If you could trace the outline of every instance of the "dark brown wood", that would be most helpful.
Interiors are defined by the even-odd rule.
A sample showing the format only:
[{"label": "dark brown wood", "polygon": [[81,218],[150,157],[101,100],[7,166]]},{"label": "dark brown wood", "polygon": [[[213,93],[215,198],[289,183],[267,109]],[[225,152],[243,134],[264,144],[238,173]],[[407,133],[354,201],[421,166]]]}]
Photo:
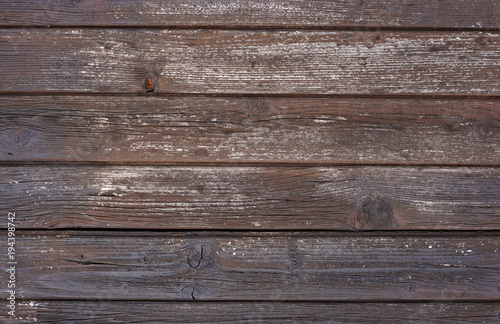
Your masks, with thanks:
[{"label": "dark brown wood", "polygon": [[[488,168],[347,167],[188,167],[96,166],[29,166],[27,167],[0,167],[0,210],[17,213],[18,228],[55,228],[72,227],[95,228],[164,229],[285,229],[376,230],[443,230],[494,230],[499,228],[500,194],[500,168]],[[6,219],[1,219],[0,224],[5,224]]]},{"label": "dark brown wood", "polygon": [[67,96],[45,97],[21,96],[2,96],[0,100],[0,161],[88,161],[111,162],[244,162],[291,163],[295,162],[322,163],[392,163],[500,165],[500,100],[437,100],[415,99],[283,98],[262,97],[238,98],[190,97]]},{"label": "dark brown wood", "polygon": [[0,93],[147,93],[146,82],[150,77],[155,88],[150,93],[268,94],[318,95],[333,94],[354,95],[358,94],[377,95],[500,95],[500,34],[496,32],[413,32],[401,31],[361,32],[357,31],[221,30],[109,29],[1,29],[0,44],[2,72],[0,76]]},{"label": "dark brown wood", "polygon": [[[487,303],[377,303],[271,302],[205,302],[111,301],[23,301],[18,306],[19,318],[17,323],[40,323],[70,322],[87,323],[162,323],[223,323],[295,323],[299,322],[320,323],[444,323],[456,324],[461,323],[498,323],[500,307],[499,302]],[[0,314],[1,319],[4,314]]]},{"label": "dark brown wood", "polygon": [[[286,0],[167,0],[68,1],[0,0],[0,211],[0,241],[7,242],[7,214],[15,213],[17,323],[151,323],[298,323],[497,323],[500,319],[500,3],[487,0],[382,0],[378,1]],[[0,258],[0,283],[8,283],[7,253]],[[1,284],[2,297],[13,288]],[[13,321],[4,310],[0,322]]]},{"label": "dark brown wood", "polygon": [[208,1],[204,0],[192,1],[171,0],[167,1],[156,0],[140,1],[119,0],[115,1],[37,1],[31,0],[9,1],[0,1],[0,11],[2,15],[0,26],[76,26],[163,26],[198,27],[202,26],[247,27],[333,27],[342,28],[349,27],[446,28],[470,28],[475,29],[500,27],[500,6],[496,1],[478,0],[473,1],[461,0],[456,1],[426,0],[339,1],[319,0],[312,1],[286,0],[272,1],[261,0],[253,1],[234,1],[226,0]]},{"label": "dark brown wood", "polygon": [[[477,236],[423,235],[388,236],[338,235],[304,232],[297,234],[284,232],[232,233],[104,232],[71,232],[55,231],[30,232],[16,231],[17,293],[18,298],[31,300],[46,299],[141,300],[264,300],[393,301],[421,301],[425,300],[470,301],[474,300],[499,301],[500,270],[498,260],[500,237],[483,234]],[[0,271],[1,282],[7,282],[8,272]]]}]

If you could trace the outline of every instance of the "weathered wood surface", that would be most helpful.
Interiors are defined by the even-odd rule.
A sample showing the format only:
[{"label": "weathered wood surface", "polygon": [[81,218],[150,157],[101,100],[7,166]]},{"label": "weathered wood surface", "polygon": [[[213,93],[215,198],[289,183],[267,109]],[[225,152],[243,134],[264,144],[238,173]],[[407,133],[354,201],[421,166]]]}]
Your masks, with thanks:
[{"label": "weathered wood surface", "polygon": [[[500,5],[499,1],[397,0],[364,1],[226,0],[10,1],[0,1],[0,210],[16,214],[17,322],[136,323],[152,322],[313,323],[497,323],[500,317]],[[0,282],[7,282],[6,254],[0,256]],[[0,241],[6,242],[6,230],[0,232]],[[7,218],[2,217],[0,227],[5,229]],[[1,285],[0,292],[5,295],[9,287]],[[0,322],[10,320],[4,311]]]},{"label": "weathered wood surface", "polygon": [[[500,296],[498,284],[500,277],[499,255],[500,237],[483,233],[475,236],[425,235],[386,236],[338,235],[315,233],[260,232],[212,233],[124,232],[52,232],[48,231],[30,232],[17,231],[17,298],[30,300],[47,299],[142,300],[264,300],[374,301],[481,300],[498,301]],[[8,274],[2,263],[1,280],[6,283]]]},{"label": "weathered wood surface", "polygon": [[88,161],[111,162],[272,162],[286,163],[301,162],[315,163],[460,164],[500,165],[500,100],[444,100],[408,99],[326,98],[227,97],[223,98],[206,97],[52,96],[47,97],[19,96],[2,96],[0,100],[0,161]]},{"label": "weathered wood surface", "polygon": [[0,29],[0,63],[2,70],[0,77],[0,93],[144,93],[148,82],[152,93],[267,94],[320,95],[334,94],[353,95],[359,94],[376,95],[500,95],[500,34],[496,32],[417,32],[399,31],[361,32],[357,31],[259,30],[92,29]]},{"label": "weathered wood surface", "polygon": [[[500,228],[500,168],[332,167],[234,167],[90,166],[27,166],[27,167],[0,167],[0,210],[17,213],[18,228],[59,228],[68,227],[101,228],[156,229],[260,229],[399,230],[445,229],[450,230],[492,230]],[[5,224],[6,219],[1,219],[0,224]]]},{"label": "weathered wood surface", "polygon": [[[500,307],[500,303],[495,302],[485,303],[371,303],[297,302],[207,302],[199,301],[195,302],[121,301],[23,301],[18,304],[18,323],[75,323],[166,323],[223,323],[340,323],[448,323],[452,324],[465,323],[498,323]],[[0,319],[5,315],[0,313]]]},{"label": "weathered wood surface", "polygon": [[224,0],[208,1],[204,0],[192,1],[171,0],[167,1],[158,0],[138,1],[121,0],[117,1],[40,1],[28,0],[14,1],[2,0],[0,4],[1,19],[0,26],[105,26],[220,27],[228,28],[235,27],[318,27],[323,28],[327,27],[346,28],[352,27],[393,28],[463,28],[476,29],[500,27],[500,6],[497,1],[478,0],[472,1],[460,0],[456,1],[426,0],[338,1],[321,0],[311,1],[290,0],[268,1],[264,0],[250,1],[240,0],[236,1]]}]

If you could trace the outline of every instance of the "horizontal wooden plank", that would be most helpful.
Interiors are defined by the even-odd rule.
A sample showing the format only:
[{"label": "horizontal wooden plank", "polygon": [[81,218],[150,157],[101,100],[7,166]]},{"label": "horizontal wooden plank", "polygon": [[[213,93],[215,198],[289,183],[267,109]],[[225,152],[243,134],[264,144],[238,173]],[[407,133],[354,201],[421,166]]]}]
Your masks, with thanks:
[{"label": "horizontal wooden plank", "polygon": [[17,0],[17,1],[0,1],[0,11],[2,15],[0,26],[76,26],[184,26],[269,27],[379,27],[470,28],[500,28],[500,5],[494,1],[479,0],[471,1],[461,0],[455,1],[421,0],[345,1],[316,0],[312,1],[285,0],[273,1],[258,0],[254,1],[232,1],[226,0],[208,1],[204,0],[190,1],[171,0],[167,1],[156,0],[140,1],[119,0],[115,1],[47,1]]},{"label": "horizontal wooden plank", "polygon": [[0,93],[12,92],[31,93],[43,92],[56,93],[143,93],[147,91],[153,93],[266,94],[348,94],[388,95],[392,94],[463,95],[500,95],[500,37],[498,32],[387,32],[280,30],[187,30],[143,29],[13,29],[0,30]]},{"label": "horizontal wooden plank", "polygon": [[[152,229],[285,229],[362,230],[444,230],[498,230],[500,217],[500,168],[333,167],[185,167],[137,166],[85,166],[36,166],[0,168],[0,210],[17,213],[18,228],[61,228],[66,227]],[[6,217],[0,223],[6,225]]]},{"label": "horizontal wooden plank", "polygon": [[451,100],[312,98],[233,97],[221,98],[207,97],[51,96],[1,96],[0,101],[0,161],[184,162],[247,162],[372,163],[465,164],[500,165],[500,100]]},{"label": "horizontal wooden plank", "polygon": [[[500,237],[484,235],[478,236],[367,236],[359,235],[343,236],[303,232],[298,234],[284,232],[211,234],[154,232],[150,233],[136,232],[30,232],[16,231],[16,297],[23,299],[36,299],[171,300],[289,300],[368,301],[479,300],[500,301],[498,283],[500,279],[499,255]],[[7,283],[7,267],[3,261],[0,276]],[[7,287],[2,287],[2,293],[6,293]],[[5,231],[2,240],[6,241]]]},{"label": "horizontal wooden plank", "polygon": [[[18,304],[17,313],[17,323],[47,323],[64,322],[93,323],[97,321],[101,323],[164,323],[166,318],[171,323],[301,323],[305,322],[324,323],[352,323],[356,322],[369,323],[448,323],[452,324],[463,323],[498,323],[498,313],[500,309],[500,303],[495,302],[487,303],[354,303],[294,302],[204,302],[112,301],[23,301]],[[7,318],[5,314],[0,314],[0,318]]]}]

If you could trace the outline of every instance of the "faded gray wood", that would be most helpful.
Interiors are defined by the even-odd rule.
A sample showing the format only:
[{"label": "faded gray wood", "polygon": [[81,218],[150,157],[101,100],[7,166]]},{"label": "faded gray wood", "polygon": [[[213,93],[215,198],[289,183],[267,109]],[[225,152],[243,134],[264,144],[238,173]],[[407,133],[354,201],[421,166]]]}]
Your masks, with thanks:
[{"label": "faded gray wood", "polygon": [[45,97],[23,96],[1,96],[0,101],[0,161],[77,161],[122,162],[244,162],[287,163],[299,162],[318,163],[370,163],[500,165],[500,100],[365,99],[361,98],[275,98],[269,97],[225,98],[203,97],[54,96]]},{"label": "faded gray wood", "polygon": [[[500,273],[498,261],[500,237],[485,234],[457,236],[435,234],[395,236],[336,235],[304,232],[297,234],[283,232],[233,233],[105,232],[50,232],[46,231],[30,232],[17,231],[17,298],[33,300],[44,299],[143,300],[255,300],[382,301],[415,301],[438,300],[458,301],[475,300],[498,301]],[[0,277],[4,283],[8,274],[3,263]]]},{"label": "faded gray wood", "polygon": [[[18,304],[19,323],[53,323],[57,322],[100,323],[165,323],[168,319],[169,323],[281,323],[379,323],[383,322],[400,323],[498,323],[498,313],[500,309],[500,302],[488,303],[365,303],[285,302],[204,302],[110,301],[25,301]],[[0,319],[5,315],[0,313]]]},{"label": "faded gray wood", "polygon": [[399,31],[387,32],[280,30],[196,30],[130,29],[19,29],[1,29],[0,44],[0,93],[144,93],[148,82],[153,93],[267,94],[322,95],[330,94],[355,95],[500,95],[500,54],[498,50],[500,39],[498,32],[415,32]]},{"label": "faded gray wood", "polygon": [[251,1],[207,0],[189,1],[172,0],[166,1],[157,0],[139,1],[120,0],[116,1],[36,1],[32,0],[10,1],[5,0],[0,2],[0,26],[73,26],[77,25],[88,26],[159,26],[194,27],[198,26],[215,27],[221,26],[226,27],[331,27],[344,28],[355,27],[440,28],[470,28],[475,29],[500,27],[500,6],[496,1],[478,0],[473,1],[459,0],[452,1],[426,0],[339,1],[317,0],[311,1],[288,0],[268,1],[263,0]]},{"label": "faded gray wood", "polygon": [[[50,228],[73,227],[96,228],[163,229],[258,229],[388,230],[495,230],[499,228],[500,194],[500,168],[342,167],[230,167],[192,166],[180,167],[144,166],[36,166],[0,168],[0,210],[17,213],[18,228]],[[0,224],[5,224],[6,219],[1,219]]]}]

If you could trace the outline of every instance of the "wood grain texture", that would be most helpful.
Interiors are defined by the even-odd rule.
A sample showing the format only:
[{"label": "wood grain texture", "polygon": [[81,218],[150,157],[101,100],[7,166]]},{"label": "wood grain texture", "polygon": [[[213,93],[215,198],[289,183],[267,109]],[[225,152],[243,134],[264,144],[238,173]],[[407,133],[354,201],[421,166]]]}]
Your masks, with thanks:
[{"label": "wood grain texture", "polygon": [[188,1],[173,0],[165,1],[158,0],[138,1],[121,0],[117,1],[70,1],[66,0],[48,1],[23,0],[13,1],[2,0],[0,4],[1,19],[0,26],[138,26],[212,27],[216,26],[233,27],[333,27],[342,28],[349,27],[436,28],[470,28],[475,29],[500,27],[500,5],[495,1],[480,0],[470,1],[415,0],[347,1],[310,0],[306,1],[292,0],[267,1],[263,0],[251,1],[238,0],[234,1],[225,0],[209,1],[204,0]]},{"label": "wood grain texture", "polygon": [[[143,300],[242,300],[263,301],[269,300],[368,301],[422,301],[426,300],[469,301],[475,300],[500,301],[499,283],[500,277],[499,257],[500,237],[483,234],[479,236],[421,235],[391,236],[337,235],[303,232],[299,234],[283,232],[252,233],[246,232],[227,233],[109,232],[49,232],[30,232],[16,231],[17,298],[32,300],[43,299]],[[6,283],[8,274],[3,262],[0,277]],[[8,288],[1,287],[3,294]]]},{"label": "wood grain texture", "polygon": [[385,99],[234,97],[221,98],[207,97],[51,96],[47,97],[19,96],[1,96],[0,101],[0,161],[7,161],[173,162],[247,162],[286,163],[303,162],[314,163],[461,164],[500,165],[500,100],[468,100]]},{"label": "wood grain texture", "polygon": [[[164,323],[168,318],[168,323],[333,323],[448,323],[452,324],[465,323],[498,323],[498,313],[500,309],[500,303],[495,302],[487,303],[385,303],[283,302],[188,302],[126,301],[23,301],[18,304],[18,323],[91,323]],[[4,314],[0,314],[1,319]]]},{"label": "wood grain texture", "polygon": [[[209,323],[354,323],[498,323],[500,313],[500,1],[386,0],[375,1],[223,0],[112,0],[0,1],[0,211],[15,213],[17,323],[142,323],[146,322]],[[8,282],[7,254],[1,254],[0,282]],[[9,286],[1,284],[0,295],[8,295]],[[0,241],[7,242],[7,230],[0,231]],[[0,228],[7,228],[7,217],[2,217]],[[12,320],[3,311],[0,322]]]},{"label": "wood grain texture", "polygon": [[144,93],[148,81],[152,93],[263,94],[325,95],[392,95],[500,95],[500,38],[498,32],[385,32],[281,30],[275,31],[219,30],[109,29],[14,29],[0,30],[0,93]]},{"label": "wood grain texture", "polygon": [[[64,227],[154,229],[255,229],[392,230],[472,230],[498,230],[500,217],[500,168],[447,168],[379,167],[227,167],[95,166],[28,166],[28,167],[0,167],[0,210],[17,213],[18,228],[60,228]],[[6,226],[4,217],[0,223]]]}]

